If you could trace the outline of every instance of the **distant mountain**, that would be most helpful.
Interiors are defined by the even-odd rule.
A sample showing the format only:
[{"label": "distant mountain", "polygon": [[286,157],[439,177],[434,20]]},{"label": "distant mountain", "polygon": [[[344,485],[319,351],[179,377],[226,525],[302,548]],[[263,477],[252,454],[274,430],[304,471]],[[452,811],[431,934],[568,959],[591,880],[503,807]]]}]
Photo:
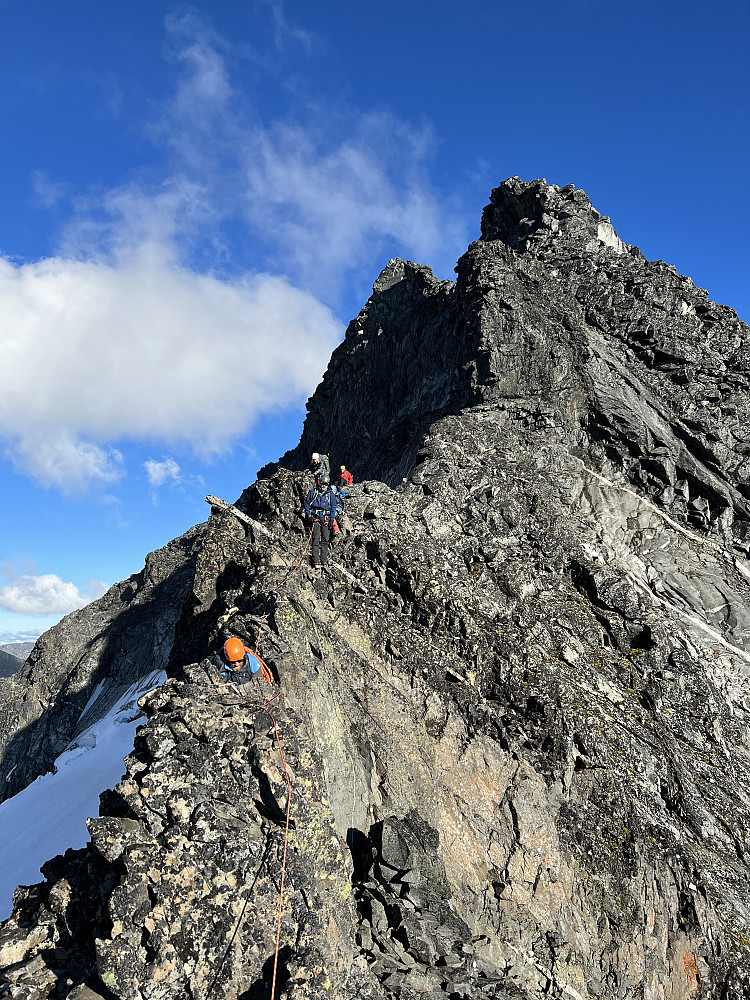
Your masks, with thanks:
[{"label": "distant mountain", "polygon": [[23,661],[29,656],[35,644],[36,639],[29,641],[24,641],[20,640],[4,643],[0,643],[0,650],[19,658]]},{"label": "distant mountain", "polygon": [[[750,329],[673,268],[625,244],[579,189],[511,179],[492,192],[478,239],[457,263],[457,281],[438,281],[425,266],[393,259],[383,271],[310,401],[300,445],[248,487],[237,502],[246,521],[215,508],[208,521],[148,558],[144,570],[43,635],[23,668],[0,685],[0,794],[11,798],[68,751],[92,755],[93,726],[144,674],[164,668],[169,680],[137,701],[145,716],[120,784],[101,798],[89,845],[44,864],[45,883],[16,891],[12,917],[0,928],[0,996],[56,1000],[218,1000],[356,1000],[749,1000],[750,978]],[[313,450],[353,470],[345,528],[321,570],[308,565],[310,525],[301,516]],[[207,658],[231,634],[257,645],[278,682],[227,683]]]},{"label": "distant mountain", "polygon": [[4,647],[0,647],[0,677],[8,677],[15,673],[23,664],[25,657],[22,658],[10,652]]}]

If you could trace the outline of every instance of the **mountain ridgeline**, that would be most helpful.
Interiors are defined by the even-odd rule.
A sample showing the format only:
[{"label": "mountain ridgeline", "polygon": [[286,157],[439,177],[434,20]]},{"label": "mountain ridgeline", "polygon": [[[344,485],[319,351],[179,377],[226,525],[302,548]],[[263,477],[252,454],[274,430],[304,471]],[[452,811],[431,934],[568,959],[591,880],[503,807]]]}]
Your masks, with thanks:
[{"label": "mountain ridgeline", "polygon": [[[750,332],[731,309],[714,303],[688,279],[623,242],[580,190],[512,178],[493,191],[476,241],[458,262],[456,282],[438,281],[427,267],[395,259],[383,270],[310,401],[300,442],[238,499],[246,524],[223,510],[147,559],[145,569],[44,635],[21,670],[0,682],[1,794],[9,797],[49,768],[93,706],[107,707],[123,684],[165,667],[169,680],[139,701],[145,717],[120,785],[103,795],[88,847],[49,861],[41,884],[16,891],[13,916],[0,929],[0,997],[142,1000],[257,1000],[271,996],[281,873],[286,877],[274,996],[284,998],[534,1000],[739,1000],[750,997],[750,421]],[[312,451],[325,451],[356,474],[349,496],[350,531],[336,542],[325,573],[301,560],[309,531],[300,514]],[[276,683],[250,692],[225,685],[204,658],[231,634],[255,645],[260,629],[260,648]],[[272,706],[292,787],[288,855],[283,862],[287,780],[270,717],[258,705],[278,693]]]},{"label": "mountain ridgeline", "polygon": [[23,665],[23,659],[9,651],[4,650],[0,647],[0,677],[7,677],[11,675]]}]

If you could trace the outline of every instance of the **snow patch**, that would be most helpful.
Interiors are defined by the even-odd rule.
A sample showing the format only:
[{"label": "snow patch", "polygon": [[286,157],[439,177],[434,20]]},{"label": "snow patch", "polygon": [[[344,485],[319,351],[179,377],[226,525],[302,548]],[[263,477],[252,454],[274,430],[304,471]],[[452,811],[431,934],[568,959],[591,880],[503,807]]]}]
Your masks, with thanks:
[{"label": "snow patch", "polygon": [[[0,841],[3,861],[0,871],[0,921],[12,915],[12,894],[18,884],[33,884],[41,880],[40,865],[69,848],[82,848],[89,840],[86,819],[99,814],[99,795],[119,782],[125,771],[123,759],[132,749],[136,728],[143,718],[137,706],[137,698],[163,683],[166,678],[165,671],[156,671],[122,690],[120,696],[106,715],[98,719],[76,736],[67,749],[56,759],[53,771],[40,777],[16,795],[0,804]],[[100,693],[100,685],[90,699],[80,718],[91,710]]]}]

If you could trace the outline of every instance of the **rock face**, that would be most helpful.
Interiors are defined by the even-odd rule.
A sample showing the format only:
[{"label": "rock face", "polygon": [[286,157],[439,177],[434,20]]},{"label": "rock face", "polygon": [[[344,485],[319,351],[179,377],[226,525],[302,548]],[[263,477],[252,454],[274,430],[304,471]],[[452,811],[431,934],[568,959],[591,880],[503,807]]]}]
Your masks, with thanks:
[{"label": "rock face", "polygon": [[[14,915],[0,932],[6,995],[15,997],[264,998],[271,994],[289,779],[291,808],[275,995],[292,998],[604,998],[608,1000],[731,1000],[750,997],[749,565],[747,327],[671,268],[626,246],[580,191],[511,179],[493,191],[478,240],[459,261],[455,286],[401,260],[389,263],[312,398],[301,442],[237,501],[251,525],[219,512],[177,544],[181,556],[162,575],[170,680],[141,703],[146,716],[124,778],[89,825],[93,843],[45,866],[46,883],[17,891]],[[337,541],[325,573],[310,568],[300,507],[311,477],[301,471],[313,449],[346,463],[359,480],[350,492],[351,531]],[[203,658],[229,634],[256,642],[277,682],[227,688]],[[136,644],[153,665],[152,617],[124,623],[109,592],[101,609],[81,611],[79,634],[94,635],[96,615],[110,615],[103,633]],[[25,731],[39,734],[60,710],[53,691]]]}]

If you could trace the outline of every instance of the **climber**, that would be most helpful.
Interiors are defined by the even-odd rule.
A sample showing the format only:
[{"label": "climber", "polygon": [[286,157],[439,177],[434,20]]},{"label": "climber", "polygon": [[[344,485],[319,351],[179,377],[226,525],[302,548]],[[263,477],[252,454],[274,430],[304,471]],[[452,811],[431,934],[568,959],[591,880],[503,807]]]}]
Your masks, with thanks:
[{"label": "climber", "polygon": [[337,495],[330,485],[329,477],[321,472],[316,485],[308,493],[304,502],[305,516],[313,519],[312,538],[312,561],[315,566],[327,566],[329,540],[337,510]]},{"label": "climber", "polygon": [[351,531],[351,523],[346,513],[346,508],[347,500],[345,491],[340,482],[339,485],[332,488],[336,498],[336,508],[335,519],[333,523],[334,531],[334,537],[339,532],[343,538],[344,530]]},{"label": "climber", "polygon": [[265,681],[269,683],[274,683],[270,670],[260,657],[250,649],[238,637],[230,637],[224,644],[221,650],[214,655],[213,660],[214,665],[223,673],[229,677],[239,674],[249,676],[256,674],[259,669]]},{"label": "climber", "polygon": [[336,516],[337,518],[346,510],[346,494],[344,488],[340,485],[332,488],[336,496]]},{"label": "climber", "polygon": [[330,462],[327,455],[314,452],[312,454],[311,470],[315,476],[316,484],[320,482],[321,477],[325,476],[330,483]]},{"label": "climber", "polygon": [[343,489],[347,486],[351,486],[353,482],[352,474],[347,470],[345,465],[340,465],[340,473],[338,483],[338,487]]}]

